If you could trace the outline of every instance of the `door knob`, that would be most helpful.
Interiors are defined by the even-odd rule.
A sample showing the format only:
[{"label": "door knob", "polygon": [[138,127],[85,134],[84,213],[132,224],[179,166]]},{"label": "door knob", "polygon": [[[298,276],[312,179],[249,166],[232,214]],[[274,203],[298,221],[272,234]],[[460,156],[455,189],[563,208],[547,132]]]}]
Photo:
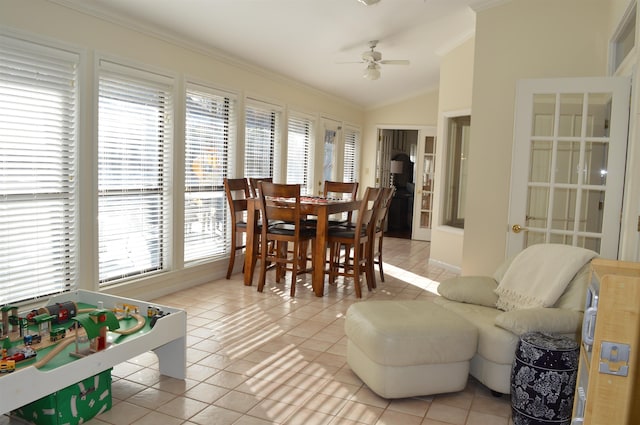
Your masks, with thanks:
[{"label": "door knob", "polygon": [[512,227],[512,231],[515,233],[520,233],[522,231],[526,231],[527,229],[518,224],[514,224]]}]

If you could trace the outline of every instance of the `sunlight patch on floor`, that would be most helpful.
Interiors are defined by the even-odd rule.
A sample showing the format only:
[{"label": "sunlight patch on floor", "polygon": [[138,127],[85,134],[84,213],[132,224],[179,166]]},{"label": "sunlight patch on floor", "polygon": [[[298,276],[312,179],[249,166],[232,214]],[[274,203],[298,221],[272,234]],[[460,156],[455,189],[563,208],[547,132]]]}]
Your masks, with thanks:
[{"label": "sunlight patch on floor", "polygon": [[406,282],[437,295],[438,295],[437,289],[439,284],[439,282],[433,280],[423,276],[421,276],[401,268],[385,262],[383,263],[384,273],[395,278]]}]

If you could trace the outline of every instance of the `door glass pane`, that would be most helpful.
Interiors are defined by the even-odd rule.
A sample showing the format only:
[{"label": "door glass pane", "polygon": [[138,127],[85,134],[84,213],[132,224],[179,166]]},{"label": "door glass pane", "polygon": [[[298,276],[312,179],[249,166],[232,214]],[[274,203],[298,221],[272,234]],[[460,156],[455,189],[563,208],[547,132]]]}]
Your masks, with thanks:
[{"label": "door glass pane", "polygon": [[574,221],[577,189],[555,188],[554,193],[553,215],[552,217],[551,228],[555,230],[574,230]]},{"label": "door glass pane", "polygon": [[324,144],[324,150],[323,173],[323,180],[334,180],[333,173],[334,153],[335,145],[336,131],[331,129],[325,129]]},{"label": "door glass pane", "polygon": [[555,234],[550,234],[549,243],[560,244],[569,245],[573,245],[573,236],[571,235]]},{"label": "door glass pane", "polygon": [[590,93],[588,96],[588,113],[589,119],[586,137],[609,137],[609,130],[611,123],[611,107],[612,93]]},{"label": "door glass pane", "polygon": [[568,142],[558,142],[558,148],[556,164],[556,168],[555,183],[566,183],[577,184],[578,180],[578,176],[580,153],[580,143],[567,141]]},{"label": "door glass pane", "polygon": [[529,182],[535,182],[550,183],[552,151],[552,142],[548,141],[539,141],[535,140],[531,142],[531,153]]},{"label": "door glass pane", "polygon": [[596,252],[600,252],[601,240],[601,238],[588,237],[584,237],[580,236],[579,238],[578,236],[577,246],[592,250]]},{"label": "door glass pane", "polygon": [[560,94],[560,119],[558,131],[558,136],[563,137],[576,137],[581,135],[583,101],[584,97],[581,93],[578,94]]},{"label": "door glass pane", "polygon": [[585,183],[591,185],[600,185],[604,186],[606,183],[608,155],[609,143],[605,142],[587,142],[585,146],[585,166],[586,170]]},{"label": "door glass pane", "polygon": [[525,248],[536,244],[545,243],[545,233],[541,232],[529,231],[525,233],[524,242],[524,246]]},{"label": "door glass pane", "polygon": [[421,221],[420,223],[421,227],[426,228],[430,228],[431,220],[431,216],[429,212],[422,212],[421,215]]},{"label": "door glass pane", "polygon": [[533,97],[533,121],[532,136],[547,137],[553,136],[556,95],[554,94],[535,94]]},{"label": "door glass pane", "polygon": [[547,213],[549,202],[549,189],[542,187],[530,187],[529,191],[526,222],[525,227],[531,228],[529,227],[545,228],[547,220]]},{"label": "door glass pane", "polygon": [[433,137],[425,137],[425,153],[429,154],[430,153],[434,153],[435,142],[435,138]]},{"label": "door glass pane", "polygon": [[595,233],[601,233],[603,226],[603,216],[605,197],[605,192],[600,190],[584,190],[582,196],[582,204],[580,211],[579,231],[583,231]]},{"label": "door glass pane", "polygon": [[427,192],[423,192],[422,207],[423,210],[431,210],[431,193]]}]

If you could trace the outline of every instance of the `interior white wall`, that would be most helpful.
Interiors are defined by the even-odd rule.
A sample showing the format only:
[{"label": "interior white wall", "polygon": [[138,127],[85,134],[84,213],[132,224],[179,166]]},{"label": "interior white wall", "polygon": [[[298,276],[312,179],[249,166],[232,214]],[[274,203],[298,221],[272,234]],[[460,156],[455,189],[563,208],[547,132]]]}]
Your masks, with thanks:
[{"label": "interior white wall", "polygon": [[524,78],[606,76],[608,47],[612,12],[610,3],[597,0],[514,0],[505,4],[478,12],[476,19],[475,54],[473,84],[469,182],[467,197],[468,214],[465,223],[462,269],[463,274],[491,274],[504,259],[505,255],[513,131],[516,80]]},{"label": "interior white wall", "polygon": [[[446,145],[446,119],[451,116],[471,113],[472,121],[471,134],[473,134],[473,126],[474,116],[471,110],[471,101],[473,78],[474,51],[475,39],[471,38],[443,55],[440,68],[440,93],[438,109],[438,128],[436,148],[436,164],[434,189],[434,210],[432,230],[431,234],[432,238],[430,253],[430,262],[445,267],[454,271],[460,271],[462,263],[462,255],[464,236],[463,230],[443,225],[442,210],[442,199],[444,188],[444,182],[447,146]],[[473,213],[469,209],[467,215]]]},{"label": "interior white wall", "polygon": [[[177,77],[179,88],[183,77],[188,77],[215,87],[236,92],[241,101],[245,95],[271,101],[284,107],[304,111],[313,111],[319,116],[330,116],[357,126],[362,126],[364,110],[345,101],[261,69],[225,58],[214,52],[176,40],[170,40],[164,36],[156,36],[116,24],[110,20],[88,15],[53,2],[43,0],[1,1],[0,27],[15,34],[81,49],[85,56],[84,78],[81,93],[85,108],[81,112],[81,126],[79,156],[80,186],[79,206],[81,219],[79,244],[80,286],[85,289],[97,290],[97,267],[96,200],[97,174],[95,170],[96,121],[93,107],[95,94],[93,90],[95,77],[94,62],[96,55],[105,54],[133,64],[142,64]],[[138,280],[133,284],[108,287],[108,292],[134,298],[146,299],[177,291],[183,288],[224,276],[227,262],[226,258],[185,268],[180,259],[181,239],[175,238],[173,249],[174,257],[169,271]],[[178,158],[174,163],[175,191],[180,193],[180,177],[183,165]],[[179,230],[183,221],[178,212],[174,217],[173,226]],[[178,129],[174,136],[176,145],[183,144],[183,138]],[[180,128],[181,117],[176,116],[176,128]],[[240,124],[238,141],[243,138]],[[176,196],[176,206],[182,202]],[[238,271],[242,262],[237,259]],[[176,151],[182,151],[178,145]]]}]

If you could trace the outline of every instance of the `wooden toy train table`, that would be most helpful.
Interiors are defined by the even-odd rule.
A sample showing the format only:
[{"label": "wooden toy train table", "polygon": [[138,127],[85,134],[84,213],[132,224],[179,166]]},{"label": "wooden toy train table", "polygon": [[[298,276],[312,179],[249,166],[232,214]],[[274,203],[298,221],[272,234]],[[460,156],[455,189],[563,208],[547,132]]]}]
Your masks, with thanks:
[{"label": "wooden toy train table", "polygon": [[[76,358],[64,353],[57,354],[57,360],[47,367],[36,368],[31,362],[11,373],[7,373],[0,375],[0,414],[7,413],[29,403],[109,369],[118,364],[149,351],[155,352],[159,362],[159,372],[164,375],[178,379],[185,379],[186,371],[186,311],[153,304],[165,314],[151,326],[148,319],[146,326],[131,335],[110,335],[111,342],[107,348],[81,358]],[[52,297],[47,301],[47,305],[72,301],[78,304],[96,306],[101,305],[107,310],[123,304],[139,306],[142,315],[146,315],[148,302],[83,290],[78,290]]]}]

